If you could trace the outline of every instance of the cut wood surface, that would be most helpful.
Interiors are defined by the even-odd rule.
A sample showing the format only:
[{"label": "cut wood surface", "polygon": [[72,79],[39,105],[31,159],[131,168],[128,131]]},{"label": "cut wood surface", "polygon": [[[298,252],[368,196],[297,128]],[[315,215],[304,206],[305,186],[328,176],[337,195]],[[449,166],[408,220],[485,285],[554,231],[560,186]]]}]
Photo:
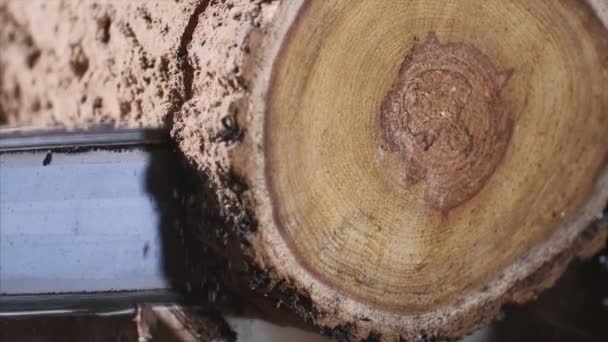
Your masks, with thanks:
[{"label": "cut wood surface", "polygon": [[[605,1],[527,1],[523,0],[461,1],[394,0],[376,1],[186,1],[169,7],[165,1],[134,2],[121,8],[115,0],[93,7],[71,2],[57,8],[4,0],[0,13],[11,18],[11,31],[30,38],[0,40],[0,49],[14,51],[19,44],[38,47],[36,61],[30,69],[18,69],[18,53],[0,58],[2,89],[0,108],[10,125],[19,125],[28,109],[7,99],[16,84],[26,94],[64,101],[64,89],[28,88],[26,82],[43,82],[59,75],[79,96],[103,89],[103,105],[89,114],[38,116],[41,120],[72,126],[108,121],[117,126],[145,124],[169,125],[180,147],[212,189],[204,210],[214,209],[220,221],[195,227],[229,262],[227,281],[254,289],[278,306],[285,306],[318,325],[326,333],[338,339],[422,340],[460,337],[493,318],[504,303],[527,301],[554,282],[572,258],[591,254],[606,241],[606,226],[591,223],[600,216],[608,201],[608,34]],[[59,22],[66,7],[78,15],[63,26],[83,27],[82,32],[64,31],[64,41],[81,41],[101,49],[101,55],[84,52],[98,68],[76,73],[68,58],[61,73],[38,68],[54,56],[66,55],[72,45],[33,30],[41,14],[53,13]],[[96,40],[83,23],[100,10],[110,13],[110,40]],[[101,47],[122,44],[126,34],[135,51],[148,58],[153,67],[141,69],[141,59],[124,58],[122,52],[108,52]],[[152,121],[120,104],[104,107],[125,93],[128,88],[137,108],[149,105]],[[121,62],[118,75],[132,75],[125,87],[103,88],[116,82],[112,72],[101,67],[109,58]],[[146,78],[162,92],[149,93]],[[168,19],[175,29],[161,33]]]}]

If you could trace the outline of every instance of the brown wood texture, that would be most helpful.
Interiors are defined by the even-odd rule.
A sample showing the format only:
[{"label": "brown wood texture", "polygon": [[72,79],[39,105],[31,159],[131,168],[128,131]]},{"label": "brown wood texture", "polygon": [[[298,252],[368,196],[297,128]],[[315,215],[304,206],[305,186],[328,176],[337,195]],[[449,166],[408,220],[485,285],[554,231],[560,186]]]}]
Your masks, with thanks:
[{"label": "brown wood texture", "polygon": [[218,186],[219,199],[237,207],[232,229],[242,238],[230,253],[248,259],[247,273],[258,279],[261,290],[314,321],[335,337],[421,340],[462,336],[492,318],[503,303],[526,301],[554,282],[570,260],[587,247],[605,239],[603,229],[588,225],[603,211],[608,193],[606,167],[607,96],[606,59],[608,51],[606,30],[587,4],[574,2],[475,1],[295,2],[279,6],[274,22],[263,31],[252,33],[251,55],[244,57],[245,98],[232,104],[229,127],[238,127],[239,139],[225,150],[226,169],[241,189],[234,193],[231,180]]}]

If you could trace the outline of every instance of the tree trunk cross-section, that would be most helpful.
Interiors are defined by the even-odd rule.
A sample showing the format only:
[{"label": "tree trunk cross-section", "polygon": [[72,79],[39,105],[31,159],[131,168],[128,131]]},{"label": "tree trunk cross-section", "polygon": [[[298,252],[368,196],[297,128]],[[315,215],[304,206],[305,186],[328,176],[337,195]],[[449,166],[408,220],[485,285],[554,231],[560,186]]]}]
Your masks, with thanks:
[{"label": "tree trunk cross-section", "polygon": [[[101,33],[82,23],[89,10],[76,1],[64,1],[67,7],[54,6],[30,12],[18,10],[20,2],[1,1],[21,39],[0,39],[0,47],[14,55],[37,56],[29,69],[0,56],[0,116],[14,126],[28,109],[10,97],[17,83],[24,98],[40,98],[43,103],[67,103],[78,112],[65,120],[55,113],[52,122],[73,126],[102,121],[170,125],[174,139],[210,187],[199,211],[215,218],[193,228],[227,261],[226,282],[236,287],[246,286],[269,298],[274,305],[288,307],[338,340],[419,341],[461,337],[493,318],[504,303],[527,301],[554,282],[573,258],[588,256],[606,242],[606,226],[596,221],[608,201],[608,35],[605,1],[449,0],[383,0],[182,1],[171,7],[164,1],[132,2],[108,1],[90,11],[110,14],[93,16]],[[46,13],[74,7],[78,18],[59,25],[61,35],[70,24],[82,29],[82,52],[72,43],[48,52],[57,38],[35,31],[28,13]],[[110,52],[91,53],[88,48],[107,45]],[[90,103],[94,92],[99,92],[101,108]],[[105,70],[109,58],[120,66]],[[78,92],[73,102],[65,94]],[[117,46],[133,46],[124,53]],[[60,56],[72,56],[62,65]]]},{"label": "tree trunk cross-section", "polygon": [[248,97],[235,116],[244,138],[229,152],[230,169],[247,185],[242,201],[257,230],[248,234],[249,247],[238,247],[269,277],[269,288],[285,286],[311,301],[310,314],[316,323],[347,337],[419,340],[436,337],[458,337],[492,316],[504,302],[526,300],[553,281],[565,265],[587,242],[581,237],[604,235],[587,226],[603,210],[608,193],[606,168],[608,115],[607,79],[605,58],[608,54],[608,33],[587,4],[565,1],[491,1],[487,2],[369,1],[297,1],[281,4],[272,25],[263,34],[244,71],[249,82]]}]

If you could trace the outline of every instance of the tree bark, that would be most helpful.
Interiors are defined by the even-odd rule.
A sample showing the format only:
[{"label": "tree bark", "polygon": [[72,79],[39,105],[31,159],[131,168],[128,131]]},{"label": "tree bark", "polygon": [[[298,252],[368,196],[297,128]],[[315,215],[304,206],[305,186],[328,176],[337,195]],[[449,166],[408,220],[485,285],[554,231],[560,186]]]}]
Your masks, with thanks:
[{"label": "tree bark", "polygon": [[[156,122],[171,122],[173,138],[209,185],[209,195],[199,209],[214,217],[196,230],[227,261],[226,282],[266,295],[276,306],[286,306],[337,339],[424,340],[461,337],[493,318],[504,303],[527,301],[552,284],[574,257],[589,255],[606,241],[606,227],[595,222],[608,201],[608,114],[608,31],[598,16],[606,12],[604,2],[498,0],[490,1],[237,1],[182,3],[181,32],[163,51],[150,44],[160,66],[163,56],[177,73],[151,76],[162,87],[175,83],[174,95],[164,101],[151,94],[149,104],[164,103],[165,112],[154,111]],[[77,81],[95,70],[68,78],[86,94],[91,90]],[[106,113],[120,126],[122,111],[109,108]],[[135,63],[126,60],[122,65],[130,71]],[[164,18],[160,10],[147,16]]]}]

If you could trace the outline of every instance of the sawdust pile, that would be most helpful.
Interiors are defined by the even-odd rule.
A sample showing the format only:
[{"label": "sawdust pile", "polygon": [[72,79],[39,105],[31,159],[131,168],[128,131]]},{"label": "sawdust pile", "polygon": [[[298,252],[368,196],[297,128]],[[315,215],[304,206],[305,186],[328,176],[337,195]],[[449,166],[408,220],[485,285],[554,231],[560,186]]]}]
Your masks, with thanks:
[{"label": "sawdust pile", "polygon": [[[230,92],[238,75],[230,50],[241,46],[232,46],[238,36],[242,41],[249,28],[259,24],[271,1],[141,0],[78,1],[73,0],[33,1],[0,0],[0,125],[18,127],[24,126],[82,128],[97,126],[126,127],[172,127],[175,116],[192,97],[204,97],[209,88],[214,88],[209,95],[216,96],[218,91]],[[204,108],[218,103],[203,104]]]}]

